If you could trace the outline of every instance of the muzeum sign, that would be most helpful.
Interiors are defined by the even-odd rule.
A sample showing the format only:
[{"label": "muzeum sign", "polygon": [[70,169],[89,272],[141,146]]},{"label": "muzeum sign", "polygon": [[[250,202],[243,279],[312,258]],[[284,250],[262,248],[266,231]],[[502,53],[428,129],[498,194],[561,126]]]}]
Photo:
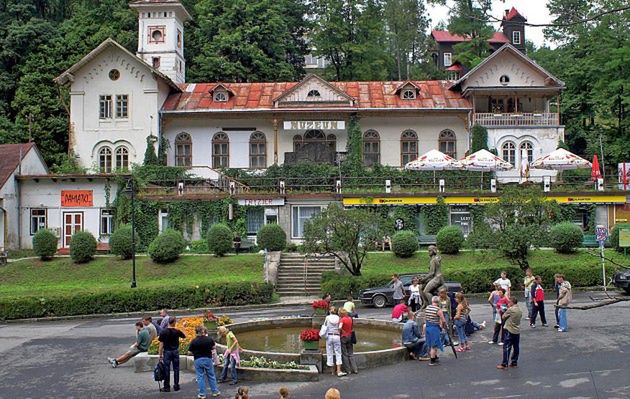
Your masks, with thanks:
[{"label": "muzeum sign", "polygon": [[345,130],[345,121],[284,121],[283,124],[284,130],[308,130],[312,129],[333,130]]}]

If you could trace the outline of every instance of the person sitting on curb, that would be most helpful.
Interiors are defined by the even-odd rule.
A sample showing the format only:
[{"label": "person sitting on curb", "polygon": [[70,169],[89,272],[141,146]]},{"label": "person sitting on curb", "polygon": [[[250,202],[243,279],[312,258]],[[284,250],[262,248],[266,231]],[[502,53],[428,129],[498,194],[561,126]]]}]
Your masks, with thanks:
[{"label": "person sitting on curb", "polygon": [[150,334],[148,330],[144,328],[143,322],[135,322],[136,334],[136,342],[131,346],[127,352],[116,358],[108,358],[109,363],[115,368],[142,352],[147,352],[151,341],[150,338]]},{"label": "person sitting on curb", "polygon": [[417,360],[429,360],[424,338],[421,334],[419,326],[414,319],[415,317],[414,312],[409,312],[407,321],[404,324],[402,331],[402,343],[409,351],[410,359]]},{"label": "person sitting on curb", "polygon": [[406,304],[404,303],[406,302],[404,298],[400,299],[398,304],[394,306],[391,316],[393,322],[403,322],[405,319],[407,315],[409,310]]}]

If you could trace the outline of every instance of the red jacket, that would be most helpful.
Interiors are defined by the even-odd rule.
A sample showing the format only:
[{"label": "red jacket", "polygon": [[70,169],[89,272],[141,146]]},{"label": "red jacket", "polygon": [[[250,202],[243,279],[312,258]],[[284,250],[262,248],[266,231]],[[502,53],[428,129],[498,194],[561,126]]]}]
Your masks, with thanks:
[{"label": "red jacket", "polygon": [[536,302],[543,302],[544,300],[544,290],[542,286],[538,284],[535,286],[535,290],[534,299]]}]

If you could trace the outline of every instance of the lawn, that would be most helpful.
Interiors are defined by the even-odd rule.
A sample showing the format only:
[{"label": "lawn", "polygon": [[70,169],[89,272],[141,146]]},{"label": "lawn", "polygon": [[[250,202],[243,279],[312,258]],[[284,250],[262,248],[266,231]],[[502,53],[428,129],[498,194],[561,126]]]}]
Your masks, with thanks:
[{"label": "lawn", "polygon": [[[17,261],[0,268],[0,297],[30,295],[44,295],[85,291],[96,292],[119,288],[128,288],[130,283],[132,267],[130,260],[124,261],[114,257],[98,257],[86,264],[74,264],[70,258],[56,258],[50,261],[26,260]],[[233,282],[242,281],[263,282],[263,256],[258,254],[243,254],[236,256],[232,255],[219,258],[210,255],[190,256],[182,256],[177,262],[164,265],[153,263],[150,258],[144,256],[136,258],[137,287],[162,287],[170,285],[194,285],[211,282]]]}]

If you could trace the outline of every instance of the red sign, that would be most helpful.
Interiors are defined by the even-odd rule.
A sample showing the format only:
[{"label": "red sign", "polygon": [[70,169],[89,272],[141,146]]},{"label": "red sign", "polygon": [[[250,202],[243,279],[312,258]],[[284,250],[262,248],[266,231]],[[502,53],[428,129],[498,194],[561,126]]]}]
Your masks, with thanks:
[{"label": "red sign", "polygon": [[61,207],[93,207],[93,190],[61,190]]}]

